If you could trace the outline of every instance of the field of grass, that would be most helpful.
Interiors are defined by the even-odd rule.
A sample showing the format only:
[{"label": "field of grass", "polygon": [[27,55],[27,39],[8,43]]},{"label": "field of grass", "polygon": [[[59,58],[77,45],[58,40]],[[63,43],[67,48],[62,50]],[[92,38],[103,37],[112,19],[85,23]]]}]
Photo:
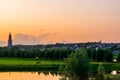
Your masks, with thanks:
[{"label": "field of grass", "polygon": [[[64,61],[62,60],[43,60],[37,59],[39,60],[35,59],[27,59],[13,58],[0,58],[0,71],[14,71],[12,70],[17,71],[31,71],[46,70],[58,70],[59,66],[62,64],[64,64]],[[105,68],[106,71],[119,70],[120,70],[120,63],[106,62],[90,62],[91,68],[91,70],[96,71],[100,63],[102,63],[104,68]]]},{"label": "field of grass", "polygon": [[90,62],[90,63],[92,67],[90,67],[94,70],[98,70],[97,69],[100,63],[101,64],[102,64],[105,70],[106,71],[119,70],[120,70],[120,63],[118,62]]},{"label": "field of grass", "polygon": [[10,70],[19,71],[30,71],[45,70],[57,70],[58,69],[60,64],[63,64],[63,61],[61,60],[41,60],[37,59],[39,60],[35,59],[27,59],[13,58],[0,58],[0,71],[6,71]]},{"label": "field of grass", "polygon": [[56,65],[63,64],[63,61],[61,60],[46,60],[32,59],[28,59],[14,58],[0,58],[0,65],[37,65],[35,64],[39,65],[43,65],[41,64],[47,65],[45,64],[50,65],[54,65],[55,64]]}]

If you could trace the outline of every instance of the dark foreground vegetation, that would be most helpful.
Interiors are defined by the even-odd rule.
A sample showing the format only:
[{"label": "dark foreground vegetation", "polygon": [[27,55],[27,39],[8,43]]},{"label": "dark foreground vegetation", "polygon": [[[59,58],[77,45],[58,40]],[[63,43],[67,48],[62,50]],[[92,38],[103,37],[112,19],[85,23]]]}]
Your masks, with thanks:
[{"label": "dark foreground vegetation", "polygon": [[0,71],[37,71],[52,70],[56,70],[57,71],[59,67],[60,64],[63,64],[63,61],[61,60],[45,60],[31,59],[27,59],[13,58],[0,58]]},{"label": "dark foreground vegetation", "polygon": [[[68,57],[71,53],[77,51],[69,48],[64,48],[66,49],[60,48],[62,49],[58,48],[57,49],[55,48],[47,48],[42,50],[37,48],[22,49],[15,47],[14,47],[10,49],[4,47],[2,48],[1,46],[0,51],[0,57],[4,57],[19,58],[31,58],[36,59],[34,58],[44,59],[63,60]],[[87,54],[87,55],[90,61],[101,62],[112,62],[112,61],[114,58],[114,54],[111,52],[113,52],[112,49],[97,49],[97,50],[93,48],[88,48],[87,50],[86,48]],[[120,61],[120,52],[118,56],[117,55],[117,60]]]},{"label": "dark foreground vegetation", "polygon": [[[97,49],[97,50],[93,48],[87,48],[89,49],[82,48],[77,50],[69,49],[59,49],[61,48],[55,49],[56,48],[49,49],[49,48],[42,50],[34,48],[27,49],[25,50],[14,47],[10,49],[6,48],[0,48],[0,71],[35,71],[52,70],[56,70],[56,72],[59,68],[59,72],[64,75],[64,78],[70,78],[70,80],[80,80],[80,79],[84,80],[88,80],[88,78],[92,75],[89,73],[95,73],[93,80],[112,80],[113,76],[111,79],[106,79],[109,78],[112,76],[103,76],[105,72],[115,70],[120,70],[120,62],[119,64],[120,58],[120,53],[117,55],[115,55],[113,54],[111,49]],[[119,61],[117,62],[113,62],[113,59],[117,59]],[[102,65],[102,66],[100,65],[101,63]],[[101,68],[102,67],[104,68]]]},{"label": "dark foreground vegetation", "polygon": [[[64,66],[65,62],[64,60],[50,60],[36,59],[32,59],[18,58],[0,58],[0,71],[34,71],[49,70],[58,70],[59,66],[63,64]],[[117,63],[113,62],[102,62],[103,65],[106,71],[119,70],[120,70],[120,63],[116,62]],[[97,70],[98,67],[101,62],[89,62],[92,70],[94,71],[98,71]]]},{"label": "dark foreground vegetation", "polygon": [[4,57],[19,58],[31,58],[35,59],[33,58],[46,59],[63,59],[68,57],[68,55],[70,55],[73,50],[69,49],[48,49],[42,50],[34,48],[26,49],[26,50],[15,47],[14,47],[10,49],[6,48],[0,48],[0,57]]},{"label": "dark foreground vegetation", "polygon": [[103,63],[98,63],[98,62],[96,63],[92,62],[94,63],[89,62],[89,57],[88,59],[87,51],[84,49],[79,49],[73,53],[65,60],[65,64],[62,64],[59,69],[60,73],[63,75],[63,79],[61,80],[89,80],[90,77],[91,79],[92,80],[118,80],[120,79],[116,79],[113,77],[109,78],[111,77],[107,74],[106,75],[106,71],[109,71],[114,69],[112,68],[117,68],[113,70],[117,70],[120,66],[119,67],[118,63],[111,63],[105,64],[105,62],[103,66]]},{"label": "dark foreground vegetation", "polygon": [[59,67],[59,65],[0,65],[0,71],[57,71]]}]

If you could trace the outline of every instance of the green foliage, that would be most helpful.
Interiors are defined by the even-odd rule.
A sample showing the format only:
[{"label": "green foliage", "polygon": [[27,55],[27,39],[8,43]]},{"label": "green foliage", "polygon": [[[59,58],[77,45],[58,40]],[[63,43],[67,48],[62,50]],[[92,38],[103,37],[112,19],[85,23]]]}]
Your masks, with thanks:
[{"label": "green foliage", "polygon": [[99,61],[103,61],[105,56],[104,50],[102,49],[98,49],[96,53],[96,60]]},{"label": "green foliage", "polygon": [[88,54],[88,58],[91,60],[100,62],[104,61],[108,62],[112,62],[113,58],[112,50],[110,49],[100,49],[96,50],[92,48],[88,48],[90,49],[87,49]]},{"label": "green foliage", "polygon": [[0,48],[0,57],[5,57],[20,58],[36,58],[37,57],[41,59],[63,59],[68,57],[68,54],[69,56],[72,51],[73,53],[73,50],[67,49],[48,49],[42,50],[35,48],[30,48],[25,50],[14,47],[10,49],[6,48]]},{"label": "green foliage", "polygon": [[120,74],[116,75],[113,75],[111,78],[111,80],[120,80]]},{"label": "green foliage", "polygon": [[48,65],[54,64],[59,65],[64,63],[63,60],[47,60],[37,59],[33,59],[19,58],[0,58],[0,65],[34,65],[37,63],[35,62],[40,62],[40,64],[45,64],[43,65],[50,64]]},{"label": "green foliage", "polygon": [[94,60],[95,62],[95,50],[92,48],[88,48],[90,49],[87,49],[88,58],[91,60]]},{"label": "green foliage", "polygon": [[105,80],[105,71],[103,66],[101,65],[103,64],[99,64],[97,75],[96,74],[95,80]]},{"label": "green foliage", "polygon": [[63,61],[61,60],[41,60],[31,59],[27,59],[13,58],[0,58],[0,71],[30,71],[45,70],[58,70],[60,64],[63,64]]},{"label": "green foliage", "polygon": [[[30,71],[29,67],[31,66],[35,66],[33,67],[34,69],[36,65],[39,66],[44,65],[45,66],[44,70],[45,69],[47,65],[48,66],[50,67],[50,65],[53,70],[54,68],[53,69],[54,65],[56,68],[54,69],[58,68],[60,64],[61,66],[62,64],[61,69],[62,71],[61,72],[62,74],[64,67],[65,69],[65,64],[64,66],[65,62],[62,60],[50,60],[36,59],[27,59],[21,58],[23,59],[17,58],[0,58],[0,70],[5,70],[5,66],[6,67],[8,68],[11,70],[13,70],[9,68],[10,66],[13,66],[14,69],[14,66],[17,66],[15,67],[19,66],[23,66],[23,67],[27,65],[28,65],[28,68]],[[106,62],[104,62],[102,63],[106,71],[119,70],[120,70],[120,63]],[[92,71],[97,71],[98,65],[99,67],[99,62],[90,62],[90,64],[92,67]],[[16,71],[17,69],[19,70],[21,69],[19,69],[17,67]],[[4,68],[4,69],[2,68],[3,66]],[[38,64],[36,63],[39,62]],[[32,70],[34,70],[33,68]],[[38,70],[40,70],[39,68]],[[57,67],[56,66],[57,64]]]},{"label": "green foliage", "polygon": [[120,50],[119,53],[117,57],[117,60],[120,61]]},{"label": "green foliage", "polygon": [[78,79],[84,80],[88,79],[89,67],[89,63],[86,50],[82,49],[77,50],[75,53],[73,53],[67,58],[65,62],[65,66],[59,67],[63,70],[61,70],[63,75],[66,75],[64,76],[69,77],[69,79],[74,80],[80,80]]},{"label": "green foliage", "polygon": [[[38,48],[36,48],[32,47],[34,48],[30,48],[23,50],[25,49],[19,49],[21,48],[14,47],[10,49],[4,47],[3,49],[1,46],[0,51],[0,57],[4,57],[19,58],[35,58],[37,57],[41,59],[64,59],[68,57],[73,51],[74,53],[74,50],[67,48],[69,49],[51,48],[51,49],[49,48],[44,49],[46,50],[41,50]],[[96,50],[93,48],[89,48],[85,50],[87,50],[87,55],[90,61],[97,61],[99,62],[104,61],[111,62],[113,58],[112,51],[113,50],[107,49],[100,49]],[[120,60],[120,55],[118,55],[118,60]]]},{"label": "green foliage", "polygon": [[113,58],[113,55],[111,50],[110,49],[106,49],[105,52],[105,60],[108,62],[112,62]]}]

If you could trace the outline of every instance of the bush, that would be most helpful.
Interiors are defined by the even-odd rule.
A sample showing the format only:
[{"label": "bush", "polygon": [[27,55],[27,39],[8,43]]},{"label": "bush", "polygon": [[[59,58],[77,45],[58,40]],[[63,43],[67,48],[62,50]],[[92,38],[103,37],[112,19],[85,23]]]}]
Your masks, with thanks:
[{"label": "bush", "polygon": [[73,52],[67,59],[66,58],[65,65],[63,65],[60,67],[61,73],[67,77],[71,80],[88,80],[89,66],[89,60],[88,59],[86,50],[82,49],[77,50],[74,54]]}]

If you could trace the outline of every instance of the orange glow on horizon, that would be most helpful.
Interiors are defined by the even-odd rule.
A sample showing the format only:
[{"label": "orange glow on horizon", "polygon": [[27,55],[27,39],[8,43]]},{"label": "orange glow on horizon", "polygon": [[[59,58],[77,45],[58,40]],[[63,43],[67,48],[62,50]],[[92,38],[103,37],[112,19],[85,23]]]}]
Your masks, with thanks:
[{"label": "orange glow on horizon", "polygon": [[[120,7],[118,3],[120,3],[120,1],[118,0],[112,1],[114,0],[104,1],[100,1],[92,0],[94,1],[83,0],[85,1],[77,0],[57,0],[59,1],[52,0],[54,1],[46,0],[25,0],[10,0],[3,0],[1,1],[0,2],[0,11],[1,9],[0,18],[0,41],[3,41],[7,42],[9,32],[12,32],[13,38],[14,39],[16,38],[16,34],[20,33],[21,34],[30,36],[28,37],[36,38],[33,40],[38,40],[41,42],[39,43],[50,42],[54,43],[63,41],[70,42],[86,42],[97,41],[101,40],[105,42],[120,42],[119,34],[120,34],[119,29],[120,31]],[[45,36],[44,39],[39,39],[37,38],[40,36]]]}]

